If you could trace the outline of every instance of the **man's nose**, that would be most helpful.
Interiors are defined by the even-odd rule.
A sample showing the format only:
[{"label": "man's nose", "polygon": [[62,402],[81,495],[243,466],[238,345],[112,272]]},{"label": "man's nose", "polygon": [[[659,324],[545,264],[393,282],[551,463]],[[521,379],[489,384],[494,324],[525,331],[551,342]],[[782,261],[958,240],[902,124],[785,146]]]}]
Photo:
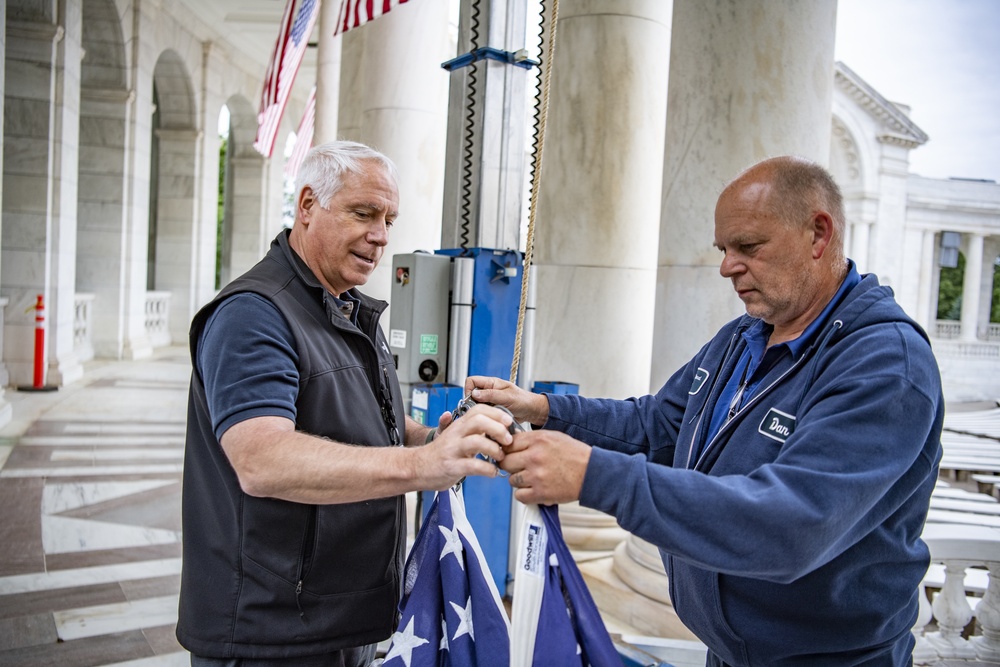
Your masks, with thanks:
[{"label": "man's nose", "polygon": [[741,271],[743,265],[732,253],[725,253],[721,262],[719,271],[722,277],[729,278]]},{"label": "man's nose", "polygon": [[387,245],[389,238],[388,227],[385,221],[383,220],[375,224],[369,232],[368,237],[369,242],[379,246],[383,246]]}]

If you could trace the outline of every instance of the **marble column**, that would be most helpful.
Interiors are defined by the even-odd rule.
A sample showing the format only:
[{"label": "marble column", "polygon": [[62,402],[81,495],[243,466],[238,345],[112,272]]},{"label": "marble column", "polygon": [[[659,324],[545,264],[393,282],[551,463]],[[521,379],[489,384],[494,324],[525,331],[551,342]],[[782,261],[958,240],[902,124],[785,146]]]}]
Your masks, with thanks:
[{"label": "marble column", "polygon": [[872,221],[857,221],[852,227],[851,242],[849,246],[845,246],[847,251],[847,256],[855,261],[860,272],[864,273],[869,271],[869,263],[868,259],[870,243],[870,232],[872,225]]},{"label": "marble column", "polygon": [[534,276],[537,283],[535,343],[535,377],[579,383],[582,395],[623,397],[645,393],[648,383],[652,335],[652,320],[668,69],[666,55],[671,38],[671,3],[658,0],[597,0],[560,4],[540,189],[538,194]]},{"label": "marble column", "polygon": [[924,229],[922,233],[922,244],[920,256],[920,264],[917,293],[917,304],[915,316],[917,323],[927,331],[929,335],[935,335],[936,305],[936,295],[933,291],[934,282],[934,275],[938,273],[938,268],[935,264],[935,241],[936,235],[933,229]]},{"label": "marble column", "polygon": [[718,275],[720,253],[713,247],[715,203],[722,188],[743,169],[767,157],[792,153],[827,164],[830,147],[836,1],[828,0],[809,2],[741,2],[737,0],[674,0],[664,169],[652,369],[647,388],[655,390],[728,320],[744,311],[730,284]]},{"label": "marble column", "polygon": [[961,311],[961,332],[960,337],[961,341],[973,342],[978,339],[978,334],[980,299],[983,268],[983,254],[984,238],[982,234],[973,233],[965,235],[966,239],[965,258],[966,262],[963,279],[963,289]]},{"label": "marble column", "polygon": [[[5,326],[6,308],[9,300],[5,297],[0,297],[0,428],[10,421],[12,413],[11,406],[4,396],[4,389],[9,381],[9,376],[3,355],[3,339]],[[5,86],[6,21],[6,10],[0,13],[0,100],[4,100]],[[3,151],[0,149],[0,211],[3,211]],[[4,126],[4,104],[0,103],[0,134],[2,134]],[[0,239],[2,239],[2,224],[0,224]],[[0,284],[0,290],[4,286]]]},{"label": "marble column", "polygon": [[[390,300],[391,255],[420,249],[431,250],[439,247],[443,190],[448,73],[439,66],[450,57],[448,28],[449,8],[447,2],[415,2],[397,6],[391,13],[343,35],[341,99],[358,99],[357,111],[340,109],[339,126],[358,122],[357,131],[342,131],[341,136],[366,143],[386,154],[396,163],[399,171],[400,215],[392,229],[383,260],[362,290],[375,298]],[[381,319],[382,325],[388,327],[389,317],[386,313]]]},{"label": "marble column", "polygon": [[338,139],[338,111],[341,76],[341,55],[342,37],[333,35],[341,7],[341,3],[328,1],[320,5],[316,85],[316,110],[314,124],[313,146]]},{"label": "marble column", "polygon": [[43,3],[11,2],[7,12],[19,18],[6,22],[4,159],[3,244],[0,278],[4,297],[9,299],[4,336],[4,358],[14,384],[32,385],[34,356],[34,312],[29,310],[40,293],[46,300],[45,384],[60,386],[81,378],[83,369],[73,352],[78,155],[82,18],[80,3]]},{"label": "marble column", "polygon": [[130,50],[128,79],[134,93],[130,107],[125,139],[127,168],[125,174],[125,242],[122,247],[124,270],[121,277],[125,304],[123,359],[139,359],[151,356],[153,345],[146,328],[146,307],[149,272],[152,268],[149,261],[150,235],[150,205],[153,140],[153,85],[155,65],[160,54],[156,40],[146,37],[150,28],[158,24],[159,7],[149,2],[131,3],[129,15],[123,19],[123,40]]},{"label": "marble column", "polygon": [[252,146],[246,147],[240,146],[235,154],[227,157],[229,161],[230,179],[227,185],[227,220],[231,225],[228,252],[228,265],[224,262],[221,280],[222,285],[241,275],[255,265],[266,252],[271,241],[278,231],[273,219],[268,216],[266,191],[268,187],[267,178],[269,174],[265,161]]},{"label": "marble column", "polygon": [[117,359],[122,358],[127,338],[127,321],[130,303],[125,281],[127,254],[123,250],[127,247],[129,238],[126,203],[128,156],[127,131],[134,105],[134,93],[122,88],[102,88],[87,86],[82,90],[80,164],[79,175],[81,183],[78,210],[77,290],[96,295],[92,307],[92,343],[96,356]]},{"label": "marble column", "polygon": [[990,319],[993,302],[993,295],[994,273],[996,269],[996,261],[1000,253],[1000,236],[984,236],[983,255],[980,285],[980,301],[977,308],[978,312],[979,329],[982,339],[989,340],[989,327],[997,323],[991,323]]},{"label": "marble column", "polygon": [[364,53],[367,32],[364,27],[344,33],[341,38],[340,91],[338,103],[337,128],[337,139],[360,141],[362,120],[361,92],[366,80]]},{"label": "marble column", "polygon": [[[199,218],[199,204],[195,197],[199,176],[198,169],[202,133],[192,129],[168,129],[160,127],[154,131],[158,141],[159,165],[159,180],[157,198],[157,212],[155,290],[171,291],[170,314],[170,331],[172,340],[179,341],[185,340],[193,311],[206,301],[197,298],[197,272],[198,257],[196,227],[192,221]],[[214,250],[214,237],[211,245]]]}]

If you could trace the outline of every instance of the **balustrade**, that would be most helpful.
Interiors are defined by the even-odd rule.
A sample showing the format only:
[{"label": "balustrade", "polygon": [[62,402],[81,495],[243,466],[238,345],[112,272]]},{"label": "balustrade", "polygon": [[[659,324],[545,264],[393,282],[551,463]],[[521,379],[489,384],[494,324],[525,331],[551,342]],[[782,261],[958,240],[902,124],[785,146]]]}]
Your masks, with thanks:
[{"label": "balustrade", "polygon": [[948,340],[960,338],[961,330],[961,324],[959,321],[943,320],[937,320],[935,323],[935,334],[937,338]]},{"label": "balustrade", "polygon": [[[1000,664],[1000,529],[982,526],[947,524],[927,524],[922,535],[930,550],[932,562],[944,564],[944,582],[929,606],[922,586],[921,611],[914,631],[917,641],[914,657],[914,665],[938,665],[948,661],[964,661],[974,664]],[[985,568],[989,573],[987,588],[982,598],[969,598],[965,581],[969,568]],[[972,636],[966,636],[973,619]]]},{"label": "balustrade", "polygon": [[[953,667],[960,664],[999,667],[1000,663],[1000,528],[972,525],[927,523],[922,535],[930,550],[932,563],[938,564],[920,587],[920,608],[913,632],[916,642],[913,658],[913,665],[933,667]],[[630,534],[616,549],[612,558],[614,571],[624,588],[614,597],[601,594],[594,596],[602,613],[625,622],[647,636],[647,640],[694,639],[676,618],[667,595],[667,581],[656,548]],[[934,592],[931,599],[927,594],[928,588]],[[592,578],[588,583],[594,588],[595,583]]]},{"label": "balustrade", "polygon": [[150,291],[146,293],[145,310],[145,329],[153,347],[161,347],[171,344],[169,325],[169,317],[171,293],[166,291]]},{"label": "balustrade", "polygon": [[[75,293],[74,298],[74,311],[73,334],[74,352],[79,361],[87,361],[94,358],[93,339],[93,306],[96,296],[91,293]],[[146,293],[145,308],[145,328],[153,347],[168,346],[171,342],[169,330],[169,309],[171,293],[164,291]]]},{"label": "balustrade", "polygon": [[74,352],[78,360],[82,362],[91,360],[94,356],[94,351],[92,343],[93,330],[93,306],[95,295],[91,293],[75,293],[74,299],[73,344]]}]

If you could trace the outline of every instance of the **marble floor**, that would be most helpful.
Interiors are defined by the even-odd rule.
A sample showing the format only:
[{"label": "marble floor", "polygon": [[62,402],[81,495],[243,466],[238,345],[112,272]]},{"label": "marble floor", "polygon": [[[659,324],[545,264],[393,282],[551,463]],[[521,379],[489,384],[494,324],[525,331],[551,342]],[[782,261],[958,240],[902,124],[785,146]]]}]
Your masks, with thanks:
[{"label": "marble floor", "polygon": [[13,407],[12,421],[0,430],[0,587],[0,664],[6,667],[63,666],[169,667],[189,664],[189,657],[174,638],[180,570],[180,488],[187,389],[190,367],[185,347],[159,349],[151,359],[128,362],[90,362],[82,380],[53,392],[24,392],[7,389],[4,397]]}]

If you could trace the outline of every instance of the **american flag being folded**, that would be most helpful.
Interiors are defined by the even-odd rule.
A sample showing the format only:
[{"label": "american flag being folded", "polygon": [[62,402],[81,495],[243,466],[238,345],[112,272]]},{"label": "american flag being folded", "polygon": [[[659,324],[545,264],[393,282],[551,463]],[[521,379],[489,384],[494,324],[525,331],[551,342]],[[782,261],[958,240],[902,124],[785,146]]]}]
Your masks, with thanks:
[{"label": "american flag being folded", "polygon": [[383,663],[384,667],[443,667],[447,666],[478,667],[509,667],[510,625],[499,594],[475,534],[465,514],[464,503],[460,494],[450,490],[437,494],[415,540],[404,570],[404,590],[400,605],[401,619]]},{"label": "american flag being folded", "polygon": [[532,665],[551,667],[622,667],[623,661],[614,646],[580,572],[563,538],[556,506],[526,505],[521,525],[520,544],[516,566],[512,614],[511,665],[516,667]]}]

